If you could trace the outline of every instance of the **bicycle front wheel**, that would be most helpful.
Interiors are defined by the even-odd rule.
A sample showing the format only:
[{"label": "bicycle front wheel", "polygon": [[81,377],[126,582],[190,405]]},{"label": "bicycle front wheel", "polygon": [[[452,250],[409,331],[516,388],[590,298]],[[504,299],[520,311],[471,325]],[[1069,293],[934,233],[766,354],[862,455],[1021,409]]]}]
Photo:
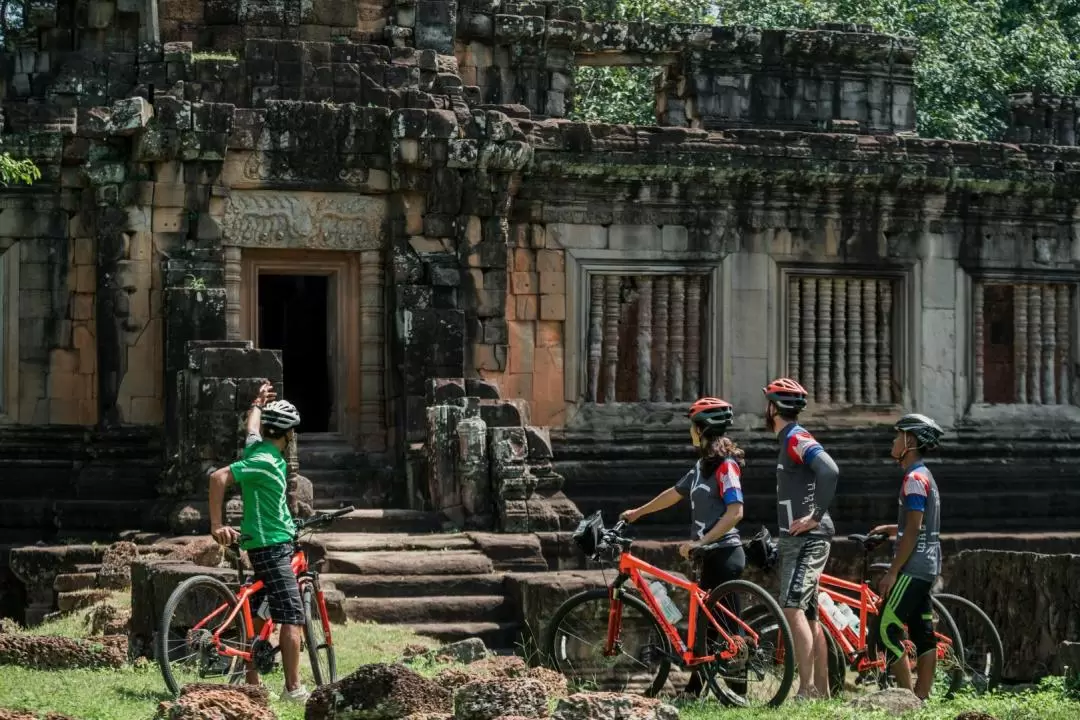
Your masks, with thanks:
[{"label": "bicycle front wheel", "polygon": [[318,602],[318,595],[311,583],[305,583],[302,592],[302,599],[305,612],[304,638],[316,687],[335,682],[337,678],[335,651],[324,629],[329,626],[329,620],[322,613],[323,605]]},{"label": "bicycle front wheel", "polygon": [[[585,591],[566,600],[553,615],[544,650],[551,667],[566,676],[576,691],[626,692],[654,696],[663,688],[670,671],[671,644],[658,621],[642,600],[625,592],[620,594],[621,612],[612,618],[609,590],[605,588]],[[611,630],[613,636],[609,651],[609,619],[618,624]]]},{"label": "bicycle front wheel", "polygon": [[[173,591],[165,605],[155,641],[157,659],[167,687],[173,695],[178,695],[181,688],[190,683],[215,683],[237,684],[245,678],[246,662],[241,658],[227,654],[226,650],[244,652],[251,650],[242,618],[237,617],[226,626],[222,625],[237,606],[237,599],[231,590],[222,582],[210,576],[196,576],[186,580]],[[215,642],[214,635],[220,632],[219,641]]]},{"label": "bicycle front wheel", "polygon": [[996,626],[983,610],[965,598],[950,594],[935,594],[934,596],[949,613],[952,617],[963,643],[963,660],[966,679],[975,692],[980,694],[994,690],[1000,682],[1004,659],[1003,644]]},{"label": "bicycle front wheel", "polygon": [[[768,592],[756,584],[742,580],[733,580],[721,584],[711,591],[705,605],[731,639],[726,639],[712,628],[708,642],[708,656],[735,649],[735,656],[727,660],[718,660],[702,666],[709,687],[722,703],[736,707],[778,706],[785,700],[793,683],[795,671],[795,652],[790,627],[779,605]],[[736,623],[732,615],[743,621]]]}]

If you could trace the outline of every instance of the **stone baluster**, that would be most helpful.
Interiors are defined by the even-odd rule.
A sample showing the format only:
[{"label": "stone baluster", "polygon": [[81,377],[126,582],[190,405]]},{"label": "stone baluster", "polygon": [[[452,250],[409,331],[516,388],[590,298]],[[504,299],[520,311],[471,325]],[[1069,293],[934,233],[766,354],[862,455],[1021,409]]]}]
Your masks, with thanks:
[{"label": "stone baluster", "polygon": [[669,347],[670,345],[669,362],[669,380],[670,400],[676,402],[683,401],[683,383],[685,324],[685,315],[678,310],[685,307],[685,285],[683,276],[673,276],[670,281],[671,285],[671,302]]},{"label": "stone baluster", "polygon": [[604,382],[604,403],[614,403],[616,399],[616,384],[618,368],[621,279],[620,275],[607,275],[605,279],[604,326],[604,363],[605,367]]},{"label": "stone baluster", "polygon": [[834,362],[833,402],[843,404],[846,400],[846,393],[847,353],[846,326],[847,288],[848,283],[846,279],[838,279],[833,281],[833,350]]},{"label": "stone baluster", "polygon": [[1021,404],[1028,403],[1027,382],[1028,342],[1028,296],[1027,287],[1023,285],[1013,285],[1014,311],[1014,338],[1015,342],[1014,353],[1016,396],[1016,401]]},{"label": "stone baluster", "polygon": [[802,315],[803,319],[802,336],[802,347],[801,376],[795,379],[803,385],[811,398],[816,397],[815,378],[816,322],[816,300],[817,280],[813,278],[802,278]]},{"label": "stone baluster", "polygon": [[886,280],[877,280],[879,301],[878,340],[878,385],[879,403],[892,403],[894,399],[892,389],[891,345],[892,321],[892,286],[890,281]]},{"label": "stone baluster", "polygon": [[849,314],[847,326],[848,335],[847,350],[847,368],[849,384],[849,397],[851,403],[858,404],[863,401],[862,394],[861,370],[862,366],[862,324],[861,301],[861,288],[860,281],[852,279],[847,283],[847,310]]},{"label": "stone baluster", "polygon": [[831,403],[831,389],[830,374],[832,367],[831,353],[832,349],[832,281],[827,278],[822,278],[817,281],[818,288],[817,359],[816,377],[817,401],[823,403]]},{"label": "stone baluster", "polygon": [[653,276],[643,276],[638,279],[639,296],[638,301],[638,331],[637,342],[638,382],[637,401],[648,401],[650,396],[652,372],[651,364],[653,339],[652,334],[652,310]]},{"label": "stone baluster", "polygon": [[1042,341],[1041,375],[1042,379],[1042,400],[1044,404],[1056,404],[1055,378],[1056,330],[1055,326],[1056,312],[1056,301],[1055,286],[1050,284],[1043,284],[1041,290],[1042,317],[1041,321]]},{"label": "stone baluster", "polygon": [[588,340],[588,379],[587,402],[597,402],[599,391],[599,383],[603,338],[604,275],[594,274],[590,276],[590,320]]},{"label": "stone baluster", "polygon": [[789,376],[797,380],[800,376],[801,370],[801,359],[800,354],[802,346],[801,339],[801,283],[799,278],[790,278],[789,283],[789,308],[788,327],[789,331],[788,370]]},{"label": "stone baluster", "polygon": [[[242,249],[237,246],[224,246],[224,276],[226,296],[226,339],[231,340],[242,340],[241,320]],[[251,340],[257,344],[258,340],[257,335],[258,328],[250,328]]]},{"label": "stone baluster", "polygon": [[865,400],[868,404],[878,404],[877,381],[878,351],[877,342],[876,284],[875,280],[860,280],[862,295],[862,307],[864,358],[862,374]]},{"label": "stone baluster", "polygon": [[686,348],[685,355],[686,393],[691,399],[695,399],[702,394],[700,381],[702,328],[701,316],[703,296],[702,288],[703,277],[699,275],[692,275],[687,278],[686,289],[687,300],[686,307]]},{"label": "stone baluster", "polygon": [[652,389],[652,401],[657,402],[667,401],[668,334],[670,282],[668,276],[658,276],[654,284],[653,301],[653,335],[656,357],[654,379]]},{"label": "stone baluster", "polygon": [[1058,404],[1071,404],[1070,387],[1071,389],[1070,358],[1071,317],[1070,287],[1064,284],[1056,285],[1056,325],[1058,330],[1056,334],[1057,348]]},{"label": "stone baluster", "polygon": [[973,293],[973,310],[974,392],[974,403],[980,404],[985,401],[984,384],[985,363],[984,314],[984,285],[980,282],[975,282],[972,287]]},{"label": "stone baluster", "polygon": [[1028,361],[1029,401],[1033,404],[1041,404],[1042,400],[1041,367],[1042,337],[1041,327],[1042,323],[1041,293],[1039,284],[1028,285],[1028,350],[1029,356]]}]

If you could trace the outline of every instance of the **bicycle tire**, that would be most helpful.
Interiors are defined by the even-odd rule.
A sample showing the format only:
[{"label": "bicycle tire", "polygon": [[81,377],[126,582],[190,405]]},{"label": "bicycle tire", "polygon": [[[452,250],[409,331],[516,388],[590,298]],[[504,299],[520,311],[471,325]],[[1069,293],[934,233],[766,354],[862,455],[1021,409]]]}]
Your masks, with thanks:
[{"label": "bicycle tire", "polygon": [[[570,678],[568,668],[560,667],[559,656],[565,654],[565,649],[557,648],[558,641],[558,631],[562,623],[573,610],[587,603],[594,602],[604,603],[603,613],[597,613],[601,617],[608,617],[611,601],[608,587],[584,591],[567,599],[555,612],[552,617],[544,646],[546,665]],[[670,658],[673,653],[670,642],[663,630],[661,625],[643,600],[624,591],[620,598],[624,608],[632,607],[643,615],[647,624],[651,624],[657,638],[661,657],[655,677],[643,694],[648,697],[654,697],[664,686],[671,668]]]},{"label": "bicycle tire", "polygon": [[[317,595],[312,583],[305,583],[302,592],[302,599],[305,612],[304,636],[316,688],[337,681],[336,657],[333,645],[327,643],[322,621],[321,607],[317,600]],[[320,650],[325,651],[327,662],[325,670],[320,661]]]},{"label": "bicycle tire", "polygon": [[[204,585],[221,594],[229,606],[225,613],[226,617],[237,605],[236,596],[228,586],[214,577],[203,575],[189,578],[176,587],[169,597],[162,612],[155,639],[155,652],[166,686],[174,696],[178,696],[181,688],[174,675],[170,661],[170,649],[168,643],[170,621],[185,594],[198,585]],[[228,684],[238,684],[246,675],[246,663],[234,661],[236,667],[228,677]],[[246,650],[250,645],[250,639],[245,634],[244,643],[241,647]]]},{"label": "bicycle tire", "polygon": [[826,639],[828,658],[828,678],[830,697],[841,697],[846,690],[845,681],[847,675],[848,663],[837,640],[823,625],[822,629]]},{"label": "bicycle tire", "polygon": [[[767,704],[768,707],[776,707],[783,703],[789,693],[794,680],[795,670],[795,652],[790,627],[778,603],[765,589],[754,583],[744,580],[730,580],[719,585],[710,591],[706,602],[708,607],[714,605],[724,593],[739,589],[756,597],[757,603],[749,607],[764,609],[768,614],[756,613],[752,622],[743,620],[761,635],[779,630],[784,653],[784,669],[779,687]],[[727,689],[727,683],[723,688],[716,683],[714,668],[707,665],[702,666],[710,687],[721,702],[727,705],[745,705],[745,700]],[[770,615],[772,621],[765,626],[764,622]]]},{"label": "bicycle tire", "polygon": [[[950,603],[963,607],[965,613],[971,613],[979,624],[983,625],[983,630],[986,634],[985,642],[987,643],[990,656],[987,669],[979,674],[986,682],[968,681],[977,693],[990,692],[998,687],[1003,669],[1004,657],[1003,643],[995,625],[988,615],[972,601],[957,595],[944,593],[933,595],[947,610]],[[963,638],[964,632],[959,630],[961,623],[957,622],[957,629],[960,633],[963,643],[965,668],[972,667],[968,661],[975,651],[975,645]],[[956,614],[950,610],[951,615],[956,622]]]}]

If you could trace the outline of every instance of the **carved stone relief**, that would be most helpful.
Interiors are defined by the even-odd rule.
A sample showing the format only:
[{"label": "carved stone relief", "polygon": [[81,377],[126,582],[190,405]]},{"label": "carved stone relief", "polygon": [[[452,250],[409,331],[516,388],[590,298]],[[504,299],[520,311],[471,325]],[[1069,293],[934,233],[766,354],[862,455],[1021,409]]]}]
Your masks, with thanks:
[{"label": "carved stone relief", "polygon": [[385,244],[386,200],[380,197],[348,194],[253,190],[233,192],[227,201],[222,225],[227,245],[260,248],[287,248],[350,251],[378,250]]}]

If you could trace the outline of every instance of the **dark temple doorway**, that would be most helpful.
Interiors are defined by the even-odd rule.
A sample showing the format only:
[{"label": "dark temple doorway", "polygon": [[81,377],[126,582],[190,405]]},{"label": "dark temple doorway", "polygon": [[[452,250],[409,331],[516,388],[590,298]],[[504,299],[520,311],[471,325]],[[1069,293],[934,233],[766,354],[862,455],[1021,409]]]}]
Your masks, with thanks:
[{"label": "dark temple doorway", "polygon": [[263,348],[281,350],[282,356],[286,399],[295,404],[301,415],[300,433],[319,433],[336,431],[336,421],[332,399],[333,395],[332,371],[333,365],[332,340],[330,330],[330,277],[319,275],[280,275],[260,273],[258,279],[258,345]]}]

